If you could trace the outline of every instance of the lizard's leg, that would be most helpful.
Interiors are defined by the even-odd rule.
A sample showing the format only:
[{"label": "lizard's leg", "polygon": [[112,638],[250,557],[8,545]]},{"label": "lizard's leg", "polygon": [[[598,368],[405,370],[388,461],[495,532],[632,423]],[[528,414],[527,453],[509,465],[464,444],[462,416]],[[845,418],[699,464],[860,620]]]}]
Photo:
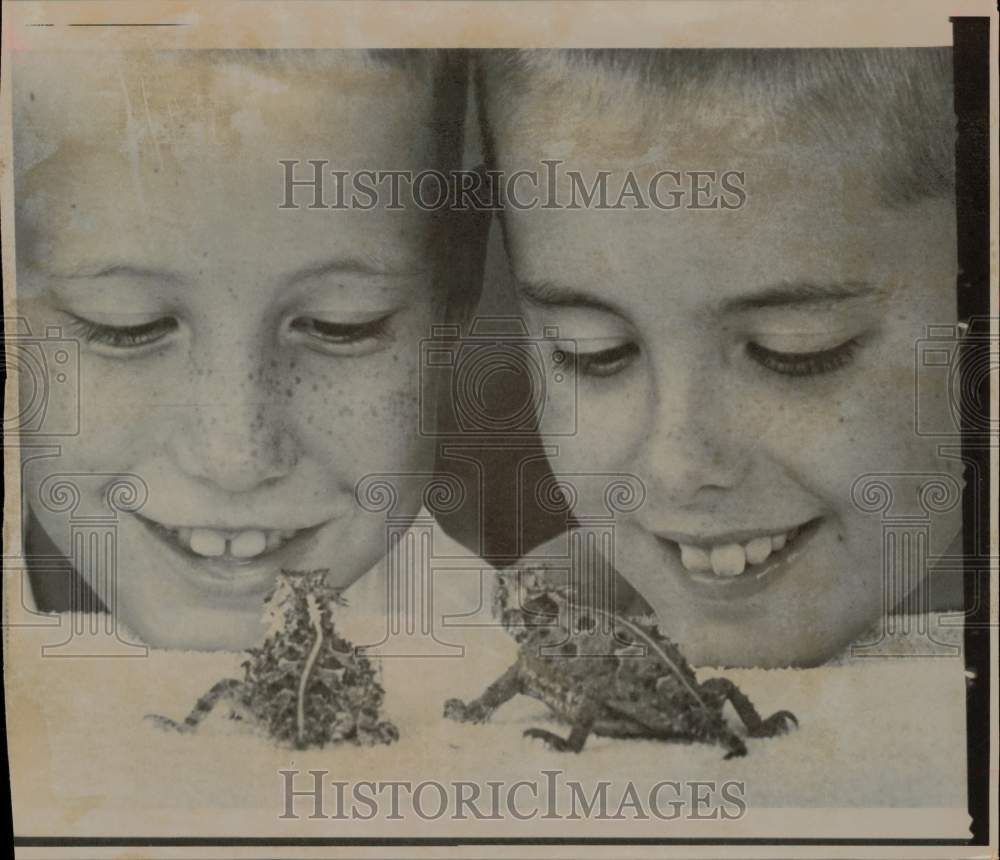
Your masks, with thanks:
[{"label": "lizard's leg", "polygon": [[162,729],[170,729],[181,732],[191,732],[217,705],[222,700],[235,697],[237,692],[243,683],[236,679],[225,679],[215,684],[205,695],[200,698],[191,712],[181,723],[166,717],[154,714],[147,714],[146,718]]},{"label": "lizard's leg", "polygon": [[392,721],[379,719],[378,711],[370,711],[366,709],[357,716],[353,740],[358,744],[364,746],[370,746],[378,744],[390,744],[399,740],[399,730]]},{"label": "lizard's leg", "polygon": [[478,723],[487,721],[495,710],[522,691],[519,668],[516,664],[508,669],[475,700],[467,704],[460,699],[452,698],[445,701],[444,714],[446,718],[462,722],[473,722]]},{"label": "lizard's leg", "polygon": [[[695,711],[692,715],[693,722],[687,731],[676,732],[660,736],[665,740],[683,739],[722,744],[727,750],[726,759],[741,757],[747,754],[747,749],[741,737],[729,727],[722,715],[722,704],[733,689],[742,697],[739,690],[727,680],[719,679],[724,681],[724,685],[719,685],[709,681],[699,685],[699,691],[707,701],[705,710]],[[748,699],[744,696],[745,703],[756,716],[756,712]]]},{"label": "lizard's leg", "polygon": [[730,701],[746,727],[748,736],[758,738],[771,737],[785,733],[798,724],[797,718],[789,711],[785,710],[778,711],[767,718],[763,719],[748,697],[731,681],[725,678],[714,678],[706,681],[701,685],[701,689],[721,697],[721,699]]},{"label": "lizard's leg", "polygon": [[360,727],[357,733],[357,742],[362,745],[367,746],[379,744],[390,744],[399,740],[399,732],[395,724],[389,721],[380,721],[370,726]]},{"label": "lizard's leg", "polygon": [[743,741],[735,733],[727,729],[721,733],[719,740],[728,750],[724,758],[730,759],[747,755],[747,749]]},{"label": "lizard's leg", "polygon": [[564,738],[548,730],[535,728],[527,730],[523,733],[525,737],[543,740],[550,749],[562,752],[581,752],[592,730],[598,714],[599,704],[589,696],[577,712],[568,738]]}]

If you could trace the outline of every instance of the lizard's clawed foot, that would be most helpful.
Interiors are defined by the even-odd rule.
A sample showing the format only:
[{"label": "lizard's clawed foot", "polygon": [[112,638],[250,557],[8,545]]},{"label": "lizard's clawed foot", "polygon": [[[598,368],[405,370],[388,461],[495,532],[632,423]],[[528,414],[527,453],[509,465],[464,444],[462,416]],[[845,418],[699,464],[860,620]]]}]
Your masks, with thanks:
[{"label": "lizard's clawed foot", "polygon": [[455,721],[464,722],[481,723],[486,721],[491,713],[476,702],[468,704],[457,698],[451,698],[446,701],[444,707],[444,717]]},{"label": "lizard's clawed foot", "polygon": [[571,749],[567,740],[552,732],[543,729],[533,728],[524,731],[523,736],[532,739],[542,740],[550,750],[561,752],[570,751]]},{"label": "lizard's clawed foot", "polygon": [[766,738],[778,736],[787,733],[798,726],[798,720],[790,711],[782,710],[775,713],[762,722],[750,735],[754,737]]},{"label": "lizard's clawed foot", "polygon": [[390,744],[399,740],[399,730],[392,722],[386,721],[381,721],[375,725],[372,729],[364,733],[362,740],[363,745]]},{"label": "lizard's clawed foot", "polygon": [[384,721],[379,723],[379,735],[382,743],[387,744],[393,743],[399,740],[400,734],[399,730],[395,724],[389,721]]},{"label": "lizard's clawed foot", "polygon": [[455,698],[450,698],[445,702],[443,714],[445,718],[457,721],[463,722],[467,720],[467,715],[468,709],[466,705],[462,700]]},{"label": "lizard's clawed foot", "polygon": [[734,736],[727,741],[728,751],[724,758],[726,760],[745,756],[747,753],[747,749],[744,743],[738,738]]}]

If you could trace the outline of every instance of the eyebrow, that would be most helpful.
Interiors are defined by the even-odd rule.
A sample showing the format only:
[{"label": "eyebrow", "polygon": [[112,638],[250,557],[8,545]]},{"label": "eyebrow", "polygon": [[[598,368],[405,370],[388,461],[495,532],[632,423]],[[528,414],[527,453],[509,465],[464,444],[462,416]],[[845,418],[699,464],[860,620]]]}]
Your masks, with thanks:
[{"label": "eyebrow", "polygon": [[801,281],[780,283],[752,294],[723,301],[719,309],[725,312],[735,312],[780,307],[808,306],[868,297],[876,293],[878,288],[873,284],[860,281],[847,281],[832,283],[820,283]]},{"label": "eyebrow", "polygon": [[[827,284],[802,281],[777,284],[748,295],[725,300],[719,306],[719,311],[729,313],[779,307],[808,306],[867,297],[877,293],[876,285],[860,281],[846,281]],[[598,298],[584,291],[546,281],[536,282],[517,280],[516,284],[519,294],[532,304],[547,307],[565,307],[586,308],[626,316],[625,312],[616,303]]]}]

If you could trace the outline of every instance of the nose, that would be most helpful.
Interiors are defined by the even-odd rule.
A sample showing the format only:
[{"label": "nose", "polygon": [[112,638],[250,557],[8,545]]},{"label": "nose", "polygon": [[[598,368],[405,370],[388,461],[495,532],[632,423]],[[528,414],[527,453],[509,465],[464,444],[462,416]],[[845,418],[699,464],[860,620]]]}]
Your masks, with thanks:
[{"label": "nose", "polygon": [[251,362],[234,362],[230,354],[228,374],[219,363],[211,370],[203,369],[195,375],[196,382],[190,389],[191,403],[172,438],[173,456],[180,470],[190,477],[231,493],[243,493],[277,481],[291,473],[299,460],[299,449],[287,405],[276,403],[263,371]]},{"label": "nose", "polygon": [[681,375],[671,372],[669,382],[658,384],[652,402],[652,413],[649,428],[638,449],[636,470],[654,493],[663,501],[677,507],[712,501],[715,497],[738,486],[749,469],[751,444],[739,427],[738,414],[724,390],[699,374]]}]

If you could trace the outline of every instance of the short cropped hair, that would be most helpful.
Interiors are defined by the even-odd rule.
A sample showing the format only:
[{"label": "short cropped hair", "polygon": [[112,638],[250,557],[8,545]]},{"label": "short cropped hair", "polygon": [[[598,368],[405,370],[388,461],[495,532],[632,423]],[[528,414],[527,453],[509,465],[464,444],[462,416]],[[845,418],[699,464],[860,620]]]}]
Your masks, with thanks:
[{"label": "short cropped hair", "polygon": [[[254,86],[263,85],[253,75],[274,76],[302,83],[315,83],[328,90],[333,100],[338,94],[327,82],[331,69],[345,62],[388,72],[421,93],[430,92],[430,107],[426,117],[419,117],[430,132],[432,166],[446,174],[462,167],[468,95],[469,51],[438,49],[262,49],[152,50],[120,51],[121,60],[142,63],[148,58],[159,60],[182,68],[192,63],[247,73],[247,87],[251,95]],[[23,177],[58,148],[48,128],[32,116],[44,98],[51,102],[60,89],[59,69],[66,56],[55,52],[32,51],[14,55],[13,91],[14,174],[19,196]],[[436,211],[431,214],[434,224],[435,258],[442,270],[439,280],[449,286],[449,301],[464,306],[477,302],[480,286],[475,276],[463,275],[456,250],[469,247],[467,219]],[[198,102],[195,92],[180,111],[213,111],[211,103]],[[42,80],[52,91],[38,94],[37,71],[43,74]],[[88,62],[86,51],[72,54],[76,61]],[[117,145],[105,133],[99,143],[109,146]],[[27,228],[18,231],[22,241],[27,241]],[[190,124],[185,115],[171,121]],[[399,165],[372,165],[387,170]]]},{"label": "short cropped hair", "polygon": [[881,199],[890,207],[903,206],[925,198],[954,196],[954,117],[951,48],[751,49],[630,49],[488,50],[477,52],[476,82],[485,145],[491,159],[503,118],[516,112],[520,95],[540,89],[554,91],[570,90],[597,105],[607,97],[609,81],[618,97],[638,97],[651,111],[661,104],[672,122],[679,116],[710,119],[721,110],[712,96],[723,94],[745,106],[747,112],[849,153],[861,136],[871,157],[875,158]]}]

